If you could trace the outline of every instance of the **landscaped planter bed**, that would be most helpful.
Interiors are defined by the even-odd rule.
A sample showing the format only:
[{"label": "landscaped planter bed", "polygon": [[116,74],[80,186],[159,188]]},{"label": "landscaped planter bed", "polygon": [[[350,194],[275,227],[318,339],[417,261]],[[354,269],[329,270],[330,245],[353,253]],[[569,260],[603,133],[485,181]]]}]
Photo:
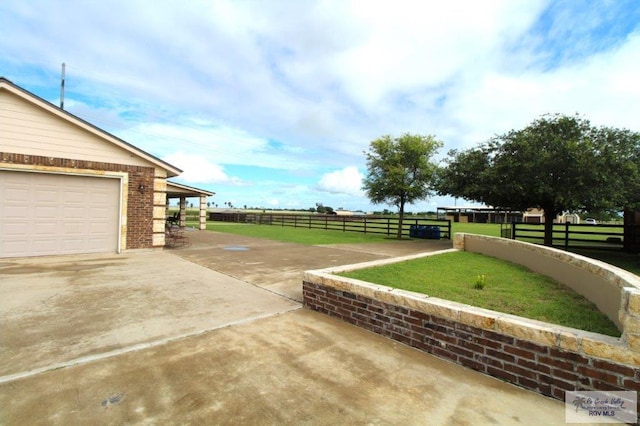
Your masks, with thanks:
[{"label": "landscaped planter bed", "polygon": [[522,264],[537,272],[546,274],[569,286],[591,300],[621,328],[622,338],[616,338],[536,321],[388,287],[336,276],[335,273],[430,255],[434,253],[306,272],[303,281],[304,303],[306,307],[338,318],[421,350],[534,391],[563,400],[566,391],[583,390],[640,390],[640,279],[634,275],[601,262],[557,250],[512,240],[466,234],[456,234],[453,248],[474,251]]}]

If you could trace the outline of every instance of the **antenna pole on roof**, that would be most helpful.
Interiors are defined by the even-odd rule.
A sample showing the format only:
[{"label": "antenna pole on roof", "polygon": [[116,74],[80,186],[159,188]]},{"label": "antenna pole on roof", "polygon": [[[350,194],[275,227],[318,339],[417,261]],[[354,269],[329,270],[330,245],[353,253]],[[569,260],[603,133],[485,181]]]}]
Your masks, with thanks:
[{"label": "antenna pole on roof", "polygon": [[63,61],[62,65],[61,82],[60,102],[60,108],[64,110],[64,96],[65,76],[65,64]]}]

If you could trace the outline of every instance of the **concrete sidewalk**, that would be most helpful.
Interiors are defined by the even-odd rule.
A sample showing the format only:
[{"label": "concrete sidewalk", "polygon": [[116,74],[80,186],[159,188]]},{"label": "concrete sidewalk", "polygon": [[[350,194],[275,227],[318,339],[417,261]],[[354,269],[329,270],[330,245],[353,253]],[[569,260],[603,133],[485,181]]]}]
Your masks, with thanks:
[{"label": "concrete sidewalk", "polygon": [[[171,252],[145,252],[120,255],[82,256],[13,260],[0,263],[0,325],[2,332],[0,359],[0,424],[275,424],[564,424],[564,404],[487,377],[304,308],[290,298],[279,296],[260,276],[260,270],[280,280],[282,293],[292,292],[288,266],[279,279],[275,271],[294,260],[306,268],[340,250],[336,262],[353,263],[369,256],[387,257],[391,248],[377,254],[372,246],[359,253],[352,248],[312,248],[205,232],[192,232],[192,248]],[[246,281],[230,277],[228,264],[223,274],[201,265],[225,261],[244,274]],[[246,247],[250,250],[231,250],[227,247]],[[185,259],[196,256],[199,265]]]}]

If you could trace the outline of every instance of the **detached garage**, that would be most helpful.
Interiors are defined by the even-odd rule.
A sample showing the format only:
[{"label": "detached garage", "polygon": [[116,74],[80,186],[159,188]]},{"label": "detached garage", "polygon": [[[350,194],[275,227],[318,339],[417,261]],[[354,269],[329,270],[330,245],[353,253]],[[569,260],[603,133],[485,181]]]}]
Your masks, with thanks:
[{"label": "detached garage", "polygon": [[100,129],[21,88],[4,78],[0,79],[0,258],[65,254],[108,252],[164,246],[167,191],[167,178],[177,176],[181,170]]}]

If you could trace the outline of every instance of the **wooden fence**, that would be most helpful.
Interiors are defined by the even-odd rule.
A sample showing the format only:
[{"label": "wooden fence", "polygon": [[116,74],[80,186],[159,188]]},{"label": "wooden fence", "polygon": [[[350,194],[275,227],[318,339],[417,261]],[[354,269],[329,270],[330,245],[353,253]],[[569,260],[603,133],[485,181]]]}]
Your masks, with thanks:
[{"label": "wooden fence", "polygon": [[[565,223],[567,224],[553,224],[553,246],[567,250],[570,249],[607,249],[620,250],[624,248],[624,236],[625,225],[610,225],[604,224],[600,225],[580,224]],[[544,224],[539,224],[515,222],[502,226],[501,236],[507,238],[536,243],[542,243],[544,240]]]},{"label": "wooden fence", "polygon": [[[398,217],[386,217],[365,215],[361,216],[346,216],[313,214],[309,215],[301,214],[255,213],[219,213],[209,212],[209,220],[218,221],[269,225],[313,229],[334,230],[346,232],[358,232],[368,234],[397,235]],[[403,221],[402,235],[408,237],[439,239],[451,239],[451,220],[405,217]]]}]

